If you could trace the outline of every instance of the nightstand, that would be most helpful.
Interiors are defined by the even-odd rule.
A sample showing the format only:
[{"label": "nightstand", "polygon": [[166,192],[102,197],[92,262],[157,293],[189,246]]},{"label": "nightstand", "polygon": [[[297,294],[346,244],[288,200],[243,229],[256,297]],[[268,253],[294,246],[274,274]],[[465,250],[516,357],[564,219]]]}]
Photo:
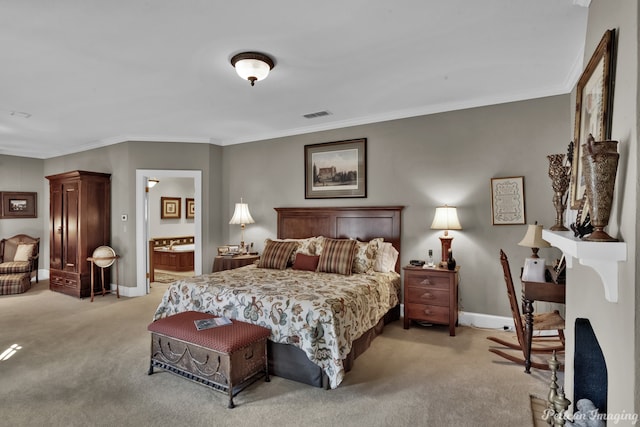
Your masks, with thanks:
[{"label": "nightstand", "polygon": [[428,268],[409,266],[404,266],[404,329],[408,329],[412,320],[422,321],[436,324],[449,325],[450,336],[455,336],[455,330],[458,320],[458,276],[459,266],[453,271],[441,268]]},{"label": "nightstand", "polygon": [[213,263],[212,272],[216,272],[220,271],[233,269],[248,265],[253,263],[261,257],[258,255],[238,255],[236,256],[216,256]]}]

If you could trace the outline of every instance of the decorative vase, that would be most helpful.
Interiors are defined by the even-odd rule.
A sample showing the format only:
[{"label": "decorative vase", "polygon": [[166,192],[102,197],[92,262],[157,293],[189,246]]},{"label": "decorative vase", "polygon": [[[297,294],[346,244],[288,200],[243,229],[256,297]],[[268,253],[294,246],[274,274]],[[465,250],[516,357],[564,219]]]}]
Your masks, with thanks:
[{"label": "decorative vase", "polygon": [[582,157],[583,173],[585,180],[587,197],[589,202],[591,222],[595,230],[584,240],[607,242],[619,240],[612,237],[602,230],[608,225],[610,216],[614,192],[615,181],[619,157],[617,150],[618,141],[595,141],[591,134],[583,146],[584,152]]},{"label": "decorative vase", "polygon": [[570,180],[571,166],[564,166],[564,154],[553,154],[547,156],[549,161],[549,169],[548,174],[552,181],[552,187],[554,192],[553,203],[556,210],[556,219],[555,224],[549,229],[555,231],[569,231],[563,224],[563,215],[566,208],[566,204],[567,200],[566,196],[569,186]]},{"label": "decorative vase", "polygon": [[456,266],[456,261],[452,254],[452,250],[450,248],[448,251],[448,255],[447,266],[448,270],[454,270]]}]

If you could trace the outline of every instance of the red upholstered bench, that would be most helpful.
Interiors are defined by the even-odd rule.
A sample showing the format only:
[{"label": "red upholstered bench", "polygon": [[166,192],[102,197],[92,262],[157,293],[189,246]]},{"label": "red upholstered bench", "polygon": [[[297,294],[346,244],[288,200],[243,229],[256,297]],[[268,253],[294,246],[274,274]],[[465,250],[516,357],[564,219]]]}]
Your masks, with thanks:
[{"label": "red upholstered bench", "polygon": [[148,329],[151,333],[151,357],[148,375],[153,374],[153,368],[158,367],[228,394],[229,398],[228,408],[234,408],[233,397],[264,374],[267,382],[269,381],[266,341],[270,333],[269,329],[232,319],[232,324],[197,331],[194,321],[216,317],[211,314],[189,311],[157,320],[149,325]]}]

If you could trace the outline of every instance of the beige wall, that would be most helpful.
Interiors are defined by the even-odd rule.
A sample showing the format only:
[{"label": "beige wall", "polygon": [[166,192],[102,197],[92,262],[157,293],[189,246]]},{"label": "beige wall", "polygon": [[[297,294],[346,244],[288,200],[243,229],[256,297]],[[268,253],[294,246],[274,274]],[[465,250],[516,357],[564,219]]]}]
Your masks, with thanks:
[{"label": "beige wall", "polygon": [[[453,252],[461,268],[460,307],[463,311],[510,316],[498,256],[500,247],[508,252],[516,276],[529,250],[516,245],[524,234],[526,226],[493,226],[491,221],[490,177],[525,176],[526,213],[528,221],[551,225],[555,219],[546,154],[565,152],[570,130],[570,96],[566,95],[419,117],[226,147],[198,144],[130,142],[46,160],[34,162],[34,179],[40,183],[44,204],[48,206],[48,182],[41,176],[76,169],[81,169],[112,173],[112,245],[122,252],[122,285],[136,287],[135,230],[135,169],[187,169],[203,171],[203,270],[207,272],[217,245],[240,241],[240,227],[227,225],[235,203],[242,197],[248,202],[256,224],[248,225],[244,238],[261,249],[265,238],[276,235],[276,216],[273,208],[279,206],[366,205],[403,205],[402,263],[414,258],[425,258],[429,248],[439,257],[441,232],[429,229],[436,206],[446,203],[458,206],[463,230],[454,232]],[[368,138],[368,198],[355,199],[304,200],[304,144],[360,138]],[[48,266],[48,235],[43,250],[43,265]],[[543,249],[541,254],[551,259],[558,256],[557,251]],[[119,216],[124,213],[130,215],[126,232]],[[48,229],[48,215],[44,212],[39,226]]]},{"label": "beige wall", "polygon": [[[0,219],[0,238],[6,238],[18,234],[25,234],[41,238],[41,247],[48,244],[48,230],[49,205],[45,198],[44,175],[43,171],[44,165],[44,160],[21,157],[0,155],[0,191],[36,192],[37,218],[19,219]],[[39,264],[40,268],[44,268],[44,260],[40,259]]]},{"label": "beige wall", "polygon": [[[567,359],[572,360],[574,347],[573,325],[576,318],[589,318],[603,351],[608,368],[608,412],[613,414],[636,413],[640,410],[638,395],[638,322],[637,309],[640,291],[636,285],[638,265],[637,257],[638,157],[637,143],[638,127],[637,119],[638,105],[638,3],[634,0],[615,1],[615,8],[609,0],[593,0],[590,7],[585,50],[585,65],[607,29],[615,29],[617,33],[617,55],[612,128],[612,139],[619,141],[620,160],[609,232],[626,242],[628,261],[618,263],[620,269],[618,285],[619,299],[617,304],[605,301],[602,282],[593,269],[574,263],[574,267],[567,272]],[[569,362],[565,374],[565,387],[570,400],[573,393],[573,367]]]},{"label": "beige wall", "polygon": [[[136,259],[136,228],[135,224],[136,206],[135,199],[136,169],[202,170],[202,208],[203,257],[204,261],[211,259],[215,246],[213,242],[220,239],[220,203],[220,147],[206,144],[181,144],[157,142],[128,142],[65,156],[44,160],[44,175],[78,169],[111,173],[112,185],[112,246],[117,249],[122,257],[120,261],[121,276],[120,281],[121,285],[127,287],[136,287],[136,263],[145,261]],[[43,260],[48,268],[48,237]],[[120,214],[126,214],[130,217],[126,224],[121,223]],[[203,265],[203,270],[207,271],[211,262],[207,261]],[[48,206],[48,188],[44,199]]]},{"label": "beige wall", "polygon": [[[515,278],[530,250],[516,245],[525,234],[526,225],[492,226],[490,198],[490,177],[525,176],[526,220],[552,226],[555,218],[546,154],[565,153],[569,142],[571,98],[566,95],[418,117],[246,144],[224,147],[225,217],[231,218],[234,203],[241,197],[248,203],[255,223],[246,227],[245,240],[255,242],[261,248],[265,238],[276,234],[276,213],[273,208],[278,206],[373,205],[403,205],[402,244],[402,264],[414,258],[426,258],[428,249],[433,249],[436,257],[440,256],[439,232],[429,229],[436,206],[446,203],[457,206],[463,230],[452,232],[454,256],[461,267],[460,306],[463,311],[511,316],[499,261],[499,249],[503,248],[511,258]],[[363,199],[304,200],[304,144],[353,139],[362,137],[368,138],[368,197]],[[231,241],[239,241],[239,229],[228,226]],[[560,255],[556,250],[544,249],[540,252],[551,259]]]}]

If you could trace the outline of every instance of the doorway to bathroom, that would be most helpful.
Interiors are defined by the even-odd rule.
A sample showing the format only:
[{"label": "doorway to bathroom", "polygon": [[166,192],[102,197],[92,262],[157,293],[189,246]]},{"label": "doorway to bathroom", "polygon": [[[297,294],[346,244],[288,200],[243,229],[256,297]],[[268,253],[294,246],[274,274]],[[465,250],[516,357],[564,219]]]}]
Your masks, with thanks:
[{"label": "doorway to bathroom", "polygon": [[[201,171],[181,170],[136,170],[136,247],[137,259],[146,261],[139,262],[136,271],[138,296],[149,292],[152,275],[159,274],[154,280],[169,280],[175,276],[189,276],[198,275],[202,273]],[[162,264],[154,266],[152,258],[154,254],[154,244],[158,251],[158,256],[153,258]],[[190,257],[190,261],[185,258]]]}]

